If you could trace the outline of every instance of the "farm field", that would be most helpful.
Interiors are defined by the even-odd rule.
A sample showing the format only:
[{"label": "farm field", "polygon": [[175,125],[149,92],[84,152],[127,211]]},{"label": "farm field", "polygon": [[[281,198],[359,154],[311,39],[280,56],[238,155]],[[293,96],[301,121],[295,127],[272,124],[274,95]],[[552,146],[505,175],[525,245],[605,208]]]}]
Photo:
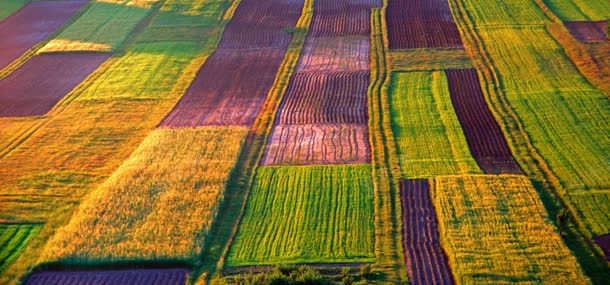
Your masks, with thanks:
[{"label": "farm field", "polygon": [[0,284],[268,285],[277,284],[606,284],[610,278],[610,134],[608,101],[610,97],[610,2],[598,0],[23,0],[0,0]]}]

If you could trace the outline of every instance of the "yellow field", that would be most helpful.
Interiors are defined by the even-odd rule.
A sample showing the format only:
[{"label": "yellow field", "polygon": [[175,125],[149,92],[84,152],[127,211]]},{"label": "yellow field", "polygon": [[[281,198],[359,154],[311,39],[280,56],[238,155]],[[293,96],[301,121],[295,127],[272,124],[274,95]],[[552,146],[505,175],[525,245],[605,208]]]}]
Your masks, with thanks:
[{"label": "yellow field", "polygon": [[447,253],[452,270],[457,283],[462,284],[585,284],[591,283],[581,269],[575,258],[564,244],[558,232],[550,221],[538,195],[528,180],[522,176],[496,176],[474,175],[472,176],[449,176],[437,178],[434,182],[433,196],[439,221],[439,231],[442,243]]},{"label": "yellow field", "polygon": [[54,261],[96,264],[96,262],[134,260],[190,260],[197,257],[202,248],[204,240],[218,209],[229,174],[235,163],[247,132],[244,127],[205,127],[194,129],[159,129],[150,134],[132,155],[113,175],[83,201],[68,225],[60,228],[44,249],[41,262]]}]

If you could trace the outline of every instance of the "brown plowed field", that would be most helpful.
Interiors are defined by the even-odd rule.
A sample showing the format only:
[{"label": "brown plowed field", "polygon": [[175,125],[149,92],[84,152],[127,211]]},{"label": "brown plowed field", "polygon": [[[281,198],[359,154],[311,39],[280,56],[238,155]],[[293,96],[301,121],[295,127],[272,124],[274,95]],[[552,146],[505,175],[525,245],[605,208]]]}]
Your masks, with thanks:
[{"label": "brown plowed field", "polygon": [[7,66],[28,50],[51,35],[75,14],[88,1],[82,0],[76,0],[72,1],[52,1],[30,2],[17,12],[0,22],[0,70]]},{"label": "brown plowed field", "polygon": [[356,35],[367,36],[370,34],[370,13],[372,8],[377,7],[381,7],[381,0],[360,0],[356,1],[342,0],[319,0],[314,3],[314,13],[309,34],[310,37],[324,37],[347,36],[352,36]]},{"label": "brown plowed field", "polygon": [[389,49],[434,48],[458,48],[463,46],[460,35],[449,8],[447,0],[389,0],[386,17],[389,42]]},{"label": "brown plowed field", "polygon": [[497,123],[486,102],[480,86],[478,75],[475,69],[457,69],[453,70],[446,70],[451,100],[457,116],[459,120],[471,152],[474,158],[480,167],[485,173],[490,174],[512,173],[517,174],[521,173],[520,168],[514,160],[512,154],[501,129]]},{"label": "brown plowed field", "polygon": [[150,285],[156,284],[161,285],[181,285],[186,284],[187,277],[191,271],[184,269],[139,269],[137,270],[118,270],[96,271],[45,271],[32,274],[24,283],[27,285],[59,285],[68,284],[91,285],[122,284],[134,284],[141,285],[145,284]]},{"label": "brown plowed field", "polygon": [[564,22],[564,24],[573,36],[580,41],[587,42],[595,42],[606,41],[608,38],[607,32],[608,21],[573,21],[571,22]]},{"label": "brown plowed field", "polygon": [[368,163],[370,160],[370,151],[368,139],[368,129],[366,124],[306,124],[302,125],[276,125],[273,130],[269,138],[261,165],[292,165],[315,164],[335,164]]},{"label": "brown plowed field", "polygon": [[286,49],[292,37],[291,30],[294,28],[302,10],[303,0],[270,0],[266,1],[252,0],[242,0],[228,25],[226,26],[220,43],[218,48],[225,49],[256,49],[267,48]]},{"label": "brown plowed field", "polygon": [[610,261],[610,234],[606,234],[606,235],[595,237],[594,240],[597,244],[603,251],[606,257],[606,260]]},{"label": "brown plowed field", "polygon": [[368,37],[362,36],[357,36],[353,37],[320,38],[312,37],[308,38],[303,48],[300,60],[296,70],[299,72],[306,72],[310,71],[319,72],[336,72],[365,71],[369,71],[369,57],[370,41]]},{"label": "brown plowed field", "polygon": [[244,51],[237,52],[233,50],[217,50],[204,64],[185,94],[173,110],[162,122],[161,126],[178,127],[191,127],[205,125],[251,125],[259,111],[274,80],[277,71],[283,59],[284,52],[270,50]]},{"label": "brown plowed field", "polygon": [[453,279],[446,255],[439,240],[438,223],[435,210],[430,195],[430,186],[428,181],[424,179],[401,180],[401,195],[403,228],[402,230],[407,272],[409,276],[409,280],[411,284],[454,284]]},{"label": "brown plowed field", "polygon": [[44,115],[60,100],[111,56],[107,54],[82,54],[45,54],[35,56],[5,78],[0,80],[0,117],[15,117]]},{"label": "brown plowed field", "polygon": [[344,124],[357,123],[366,124],[368,120],[367,91],[370,79],[369,71],[359,72],[329,73],[300,73],[294,74],[290,82],[279,111],[276,123],[280,125],[295,124]]}]

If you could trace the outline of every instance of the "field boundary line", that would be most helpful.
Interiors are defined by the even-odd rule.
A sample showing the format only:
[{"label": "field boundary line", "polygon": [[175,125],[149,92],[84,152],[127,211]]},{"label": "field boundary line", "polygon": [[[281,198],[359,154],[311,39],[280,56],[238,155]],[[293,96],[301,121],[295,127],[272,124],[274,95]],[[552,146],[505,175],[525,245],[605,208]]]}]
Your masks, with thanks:
[{"label": "field boundary line", "polygon": [[[44,40],[35,45],[27,51],[4,68],[0,70],[0,80],[4,78],[20,67],[26,62],[30,59],[37,55],[38,51],[72,24],[77,20],[93,5],[93,1],[90,1],[82,7],[67,21],[63,25],[50,35]],[[31,3],[36,1],[28,1],[25,5]],[[24,5],[20,10],[21,9],[26,6]]]},{"label": "field boundary line", "polygon": [[[501,127],[509,142],[510,148],[517,154],[516,158],[530,180],[538,179],[540,184],[537,188],[538,192],[544,191],[546,195],[550,197],[564,209],[554,218],[550,212],[549,217],[559,229],[570,231],[578,241],[594,254],[597,259],[601,260],[604,255],[601,250],[591,242],[591,233],[577,215],[577,211],[569,201],[567,192],[548,164],[538,152],[524,128],[523,124],[507,100],[501,86],[501,80],[490,57],[476,31],[475,24],[465,11],[463,0],[449,0],[451,9],[459,22],[458,26],[463,35],[466,45],[476,59],[472,62],[478,65],[478,72],[482,74],[486,100],[491,107],[492,113],[498,122],[502,122]],[[569,223],[573,224],[576,228],[571,228]],[[571,251],[575,253],[574,249],[570,247]]]},{"label": "field boundary line", "polygon": [[384,0],[382,8],[372,8],[371,17],[371,54],[370,58],[371,72],[371,82],[367,93],[369,105],[369,141],[371,145],[371,165],[374,191],[375,237],[375,243],[376,267],[388,274],[385,281],[395,283],[403,282],[408,279],[405,268],[405,263],[402,251],[402,240],[401,235],[402,223],[400,219],[401,212],[399,194],[399,183],[394,177],[400,177],[401,170],[398,163],[394,138],[389,117],[383,111],[389,111],[388,90],[390,81],[388,68],[389,56],[388,48],[389,44],[385,19],[385,12],[389,1]]},{"label": "field boundary line", "polygon": [[249,131],[237,163],[232,172],[228,181],[223,200],[216,220],[211,228],[209,236],[215,237],[212,243],[205,245],[201,255],[201,265],[192,272],[196,283],[203,282],[209,282],[212,278],[220,276],[224,267],[226,258],[239,227],[254,180],[255,174],[264,153],[264,149],[278,109],[293,72],[298,62],[311,21],[313,10],[313,0],[305,0],[300,17],[295,26],[295,32],[282,63],[276,74],[274,81],[261,108],[260,112]]}]

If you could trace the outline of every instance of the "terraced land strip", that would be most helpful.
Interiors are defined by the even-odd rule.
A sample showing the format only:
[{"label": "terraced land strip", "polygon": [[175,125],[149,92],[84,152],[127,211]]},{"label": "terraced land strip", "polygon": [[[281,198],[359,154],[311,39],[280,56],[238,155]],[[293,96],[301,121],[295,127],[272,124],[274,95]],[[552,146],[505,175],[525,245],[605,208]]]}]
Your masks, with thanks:
[{"label": "terraced land strip", "polygon": [[443,71],[435,71],[431,72],[398,72],[392,73],[389,91],[390,97],[392,129],[396,142],[398,155],[403,177],[408,178],[434,177],[440,175],[482,173],[471,154],[463,131],[451,101],[447,77]]},{"label": "terraced land strip", "polygon": [[457,283],[466,284],[531,283],[566,284],[589,284],[590,280],[584,274],[575,258],[564,244],[558,232],[550,221],[537,193],[528,180],[522,176],[489,176],[476,175],[472,176],[452,176],[440,177],[434,180],[433,196],[438,216],[441,241],[447,253],[452,270]]},{"label": "terraced land strip", "polygon": [[35,45],[46,39],[69,20],[77,11],[86,5],[87,0],[78,0],[52,1],[48,1],[30,2],[15,13],[0,22],[0,71],[6,67]]},{"label": "terraced land strip", "polygon": [[245,212],[236,237],[228,256],[228,266],[327,263],[371,262],[374,258],[373,197],[370,165],[321,165],[319,166],[285,166],[259,167]]},{"label": "terraced land strip", "polygon": [[156,284],[179,285],[185,284],[188,279],[189,271],[184,269],[140,269],[138,270],[119,270],[97,271],[50,271],[34,273],[23,283],[27,285],[52,285],[75,284],[97,285],[108,284]]}]

